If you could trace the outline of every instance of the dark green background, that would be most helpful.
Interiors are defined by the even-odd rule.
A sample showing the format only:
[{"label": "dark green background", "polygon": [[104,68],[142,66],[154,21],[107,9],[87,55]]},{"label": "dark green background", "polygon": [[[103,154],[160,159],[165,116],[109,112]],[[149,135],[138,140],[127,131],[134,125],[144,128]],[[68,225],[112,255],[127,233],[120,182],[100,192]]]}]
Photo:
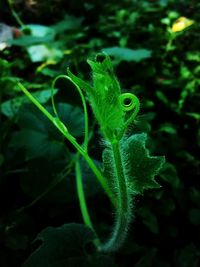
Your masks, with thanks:
[{"label": "dark green background", "polygon": [[[15,84],[16,78],[20,78],[24,85],[32,92],[39,92],[41,101],[51,110],[51,104],[47,93],[41,96],[41,92],[50,89],[51,81],[59,74],[65,74],[68,66],[75,73],[86,80],[90,81],[91,75],[86,59],[107,48],[120,47],[135,50],[137,55],[130,60],[131,54],[114,54],[113,59],[115,69],[123,91],[129,91],[135,93],[141,101],[141,110],[134,125],[129,129],[132,133],[148,132],[148,147],[153,155],[165,155],[167,162],[156,180],[162,185],[160,189],[145,192],[144,196],[134,199],[135,211],[135,218],[131,226],[127,240],[122,249],[110,258],[98,258],[90,245],[85,250],[98,265],[90,266],[113,266],[130,267],[198,267],[200,255],[199,245],[200,237],[200,189],[199,185],[200,165],[199,157],[200,135],[200,115],[199,111],[200,101],[200,6],[199,1],[174,1],[170,0],[150,1],[99,1],[37,1],[32,5],[28,1],[13,1],[15,10],[25,24],[36,24],[45,25],[56,29],[56,37],[49,43],[43,40],[39,43],[60,50],[62,55],[54,65],[49,65],[40,71],[35,71],[43,62],[32,63],[26,49],[28,45],[20,40],[5,50],[0,52],[0,100],[1,104],[0,127],[0,267],[20,267],[40,243],[33,241],[42,230],[49,226],[56,227],[73,222],[82,224],[76,192],[73,166],[67,173],[65,169],[71,161],[75,152],[71,145],[64,140],[36,108],[26,100]],[[99,187],[90,171],[82,162],[86,194],[89,207],[94,224],[100,236],[106,237],[112,224],[112,210],[108,200]],[[82,142],[84,133],[83,124],[83,114],[80,100],[72,85],[65,81],[60,81],[56,84],[59,89],[55,98],[61,116],[71,132]],[[100,165],[103,146],[102,138],[92,114],[90,111],[90,131],[91,135],[90,154]],[[178,17],[186,17],[195,21],[191,27],[175,35],[170,46],[171,35],[167,30]],[[12,14],[6,1],[0,1],[0,22],[19,27]],[[138,60],[137,49],[146,49],[150,56],[145,56],[144,50]],[[62,177],[62,181],[55,185],[53,183]],[[60,267],[69,266],[60,262]]]}]

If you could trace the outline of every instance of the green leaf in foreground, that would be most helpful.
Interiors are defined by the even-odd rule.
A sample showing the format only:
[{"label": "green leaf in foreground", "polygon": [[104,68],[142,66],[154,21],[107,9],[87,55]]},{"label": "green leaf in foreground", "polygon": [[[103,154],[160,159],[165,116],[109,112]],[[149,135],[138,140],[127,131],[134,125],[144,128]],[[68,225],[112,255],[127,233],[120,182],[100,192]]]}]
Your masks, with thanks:
[{"label": "green leaf in foreground", "polygon": [[87,251],[87,246],[93,241],[95,237],[93,232],[87,227],[83,225],[79,224],[72,223],[70,224],[66,224],[62,226],[57,228],[49,227],[43,230],[37,237],[35,241],[42,241],[41,245],[27,260],[21,267],[71,267],[79,266],[84,267],[98,267],[102,266],[107,267],[113,267],[115,266],[110,258],[110,257],[94,253],[90,255]]},{"label": "green leaf in foreground", "polygon": [[107,47],[109,48],[104,48],[103,51],[110,56],[113,56],[116,60],[121,61],[126,61],[131,62],[129,61],[139,62],[145,59],[150,58],[152,53],[150,50],[144,49],[134,49],[118,47]]}]

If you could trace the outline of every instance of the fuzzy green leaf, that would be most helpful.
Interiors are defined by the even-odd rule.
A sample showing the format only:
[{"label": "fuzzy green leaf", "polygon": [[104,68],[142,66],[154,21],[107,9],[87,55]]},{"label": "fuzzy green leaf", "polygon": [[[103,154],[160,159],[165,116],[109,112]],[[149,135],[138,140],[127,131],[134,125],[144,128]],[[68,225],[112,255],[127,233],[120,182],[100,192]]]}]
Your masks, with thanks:
[{"label": "fuzzy green leaf", "polygon": [[[106,55],[100,53],[94,61],[90,60],[87,61],[90,66],[92,70],[93,80],[93,87],[92,87],[82,80],[74,75],[68,69],[68,75],[80,88],[85,90],[87,94],[95,116],[100,126],[103,133],[108,139],[112,138],[113,134],[115,130],[123,128],[124,124],[124,118],[125,114],[122,108],[119,98],[121,91],[120,86],[115,76],[110,58]],[[101,55],[104,60],[98,60]]]},{"label": "fuzzy green leaf", "polygon": [[122,109],[119,101],[119,97],[121,93],[120,87],[118,82],[114,74],[113,69],[110,58],[106,55],[105,58],[102,62],[88,60],[88,63],[92,69],[93,73],[93,83],[95,94],[90,96],[90,101],[93,108],[94,113],[97,119],[100,124],[101,128],[106,128],[111,131],[123,125],[123,119],[124,113]]},{"label": "fuzzy green leaf", "polygon": [[[133,135],[127,139],[122,141],[121,146],[121,153],[126,179],[133,194],[141,194],[148,189],[159,188],[160,186],[154,179],[163,165],[165,161],[164,156],[154,157],[150,156],[148,151],[145,146],[147,137],[147,135],[143,133],[141,134],[137,134]],[[103,171],[104,175],[109,180],[110,184],[114,191],[118,185],[116,184],[115,173],[114,160],[112,151],[108,146],[103,152]]]},{"label": "fuzzy green leaf", "polygon": [[146,189],[159,188],[160,186],[155,180],[155,175],[157,175],[159,171],[165,162],[165,158],[163,156],[155,157],[150,156],[148,151],[145,146],[146,145],[147,135],[143,133],[141,134],[137,134],[133,135],[126,140],[122,145],[122,149],[124,152],[124,157],[125,157],[124,161],[126,173],[130,188],[133,194],[142,194]]},{"label": "fuzzy green leaf", "polygon": [[92,94],[93,90],[93,88],[87,83],[73,74],[68,68],[67,71],[68,75],[74,83],[80,87],[80,88],[88,93]]}]

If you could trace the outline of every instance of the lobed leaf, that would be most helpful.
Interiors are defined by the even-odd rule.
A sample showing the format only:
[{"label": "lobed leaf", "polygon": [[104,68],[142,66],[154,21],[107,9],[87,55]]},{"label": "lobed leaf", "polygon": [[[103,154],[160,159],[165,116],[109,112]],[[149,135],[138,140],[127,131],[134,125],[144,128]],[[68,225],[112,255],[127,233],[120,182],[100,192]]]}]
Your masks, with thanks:
[{"label": "lobed leaf", "polygon": [[[144,191],[148,189],[158,188],[161,186],[155,181],[155,177],[158,173],[162,167],[166,159],[162,156],[154,157],[156,156],[150,156],[148,151],[146,147],[146,143],[147,135],[144,133],[141,134],[137,134],[133,135],[127,139],[122,140],[121,147],[121,154],[125,173],[127,182],[130,189],[131,193],[135,195],[138,194],[143,194]],[[110,184],[114,191],[117,186],[118,186],[115,182],[115,173],[114,160],[112,151],[108,146],[103,152],[103,172],[105,177],[109,180]]]},{"label": "lobed leaf", "polygon": [[166,159],[162,156],[150,156],[146,146],[147,135],[144,133],[141,134],[137,134],[133,135],[123,142],[122,147],[123,152],[124,150],[126,169],[126,173],[130,188],[133,194],[141,194],[147,189],[158,188],[161,186],[155,181],[155,177],[163,165]]}]

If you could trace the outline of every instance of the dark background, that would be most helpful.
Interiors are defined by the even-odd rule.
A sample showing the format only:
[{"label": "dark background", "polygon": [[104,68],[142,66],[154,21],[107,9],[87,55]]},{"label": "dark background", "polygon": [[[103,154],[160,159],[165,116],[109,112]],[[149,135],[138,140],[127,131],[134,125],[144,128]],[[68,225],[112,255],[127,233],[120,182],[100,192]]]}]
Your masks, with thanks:
[{"label": "dark background", "polygon": [[[39,244],[33,242],[39,232],[49,226],[57,227],[70,222],[82,223],[76,191],[74,169],[68,168],[75,151],[57,132],[54,128],[32,104],[27,101],[16,85],[16,78],[20,78],[24,85],[33,92],[41,92],[50,89],[51,81],[59,74],[65,74],[68,66],[79,76],[90,82],[90,69],[85,60],[106,48],[118,47],[151,51],[151,56],[137,60],[128,60],[118,57],[113,57],[116,74],[124,91],[134,92],[141,100],[141,110],[131,132],[148,132],[148,147],[152,155],[165,155],[167,163],[157,177],[157,181],[162,185],[160,189],[148,191],[134,200],[135,210],[135,218],[130,228],[127,240],[121,250],[111,257],[117,266],[152,267],[198,267],[200,259],[199,241],[200,235],[200,214],[199,159],[200,133],[199,127],[200,117],[199,109],[200,99],[199,87],[200,83],[200,6],[199,1],[174,1],[170,0],[150,1],[105,1],[67,1],[59,0],[41,1],[13,1],[13,8],[25,25],[38,24],[52,28],[56,26],[56,34],[51,42],[43,40],[39,43],[61,52],[61,56],[55,56],[53,64],[42,65],[47,59],[34,63],[27,51],[28,45],[21,40],[0,52],[0,100],[1,104],[0,129],[0,266],[18,267],[23,263]],[[112,224],[112,210],[108,199],[98,186],[88,168],[83,164],[83,172],[88,203],[94,225],[101,236],[106,237]],[[83,117],[80,99],[71,85],[65,81],[58,81],[58,90],[55,99],[62,113],[61,103],[71,104],[64,107],[69,113],[69,108],[75,108],[77,113],[67,117],[63,114],[63,118],[80,143],[83,139]],[[90,154],[97,162],[101,162],[101,154],[103,149],[102,138],[93,116],[90,111],[90,131],[92,135],[90,146]],[[0,1],[0,22],[20,29],[6,1]],[[174,22],[182,16],[195,21],[193,25],[178,33],[171,34],[170,30]],[[62,175],[63,181],[52,187],[53,181]],[[40,96],[47,107],[51,109],[49,97],[45,100]],[[89,246],[87,253],[95,253]]]}]

